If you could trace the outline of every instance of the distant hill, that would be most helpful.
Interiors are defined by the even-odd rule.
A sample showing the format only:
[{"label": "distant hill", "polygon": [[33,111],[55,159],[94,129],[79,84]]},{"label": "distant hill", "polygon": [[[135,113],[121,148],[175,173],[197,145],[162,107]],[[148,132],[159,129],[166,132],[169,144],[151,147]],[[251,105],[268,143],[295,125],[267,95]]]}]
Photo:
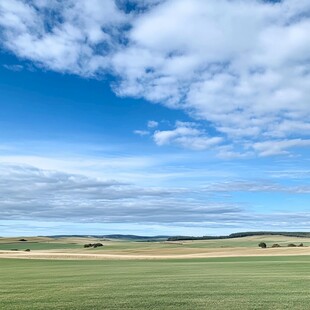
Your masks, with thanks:
[{"label": "distant hill", "polygon": [[111,235],[105,235],[104,238],[115,239],[119,239],[136,240],[152,240],[156,239],[156,240],[160,239],[164,239],[165,240],[171,237],[172,236],[145,236],[131,235],[113,234]]},{"label": "distant hill", "polygon": [[57,238],[73,237],[80,238],[88,238],[111,239],[127,240],[144,242],[153,241],[170,241],[193,240],[209,240],[228,239],[246,237],[255,236],[274,235],[278,235],[290,237],[310,238],[310,232],[280,232],[260,231],[255,232],[245,232],[233,233],[229,235],[217,236],[168,236],[164,235],[152,236],[127,235],[119,234],[97,235],[58,235],[46,236],[44,237]]},{"label": "distant hill", "polygon": [[170,237],[166,240],[170,241],[189,240],[209,240],[226,239],[239,238],[244,237],[255,236],[274,235],[278,235],[290,237],[310,238],[310,232],[277,232],[263,231],[259,231],[257,232],[246,232],[234,233],[229,235],[219,236],[203,236],[199,237],[187,236],[176,236]]},{"label": "distant hill", "polygon": [[108,235],[57,235],[47,236],[45,237],[56,238],[74,237],[79,238],[97,238],[104,239],[102,238],[111,239],[120,239],[125,240],[144,241],[152,241],[163,240],[167,240],[172,236],[146,236],[132,235],[114,234],[110,234]]}]

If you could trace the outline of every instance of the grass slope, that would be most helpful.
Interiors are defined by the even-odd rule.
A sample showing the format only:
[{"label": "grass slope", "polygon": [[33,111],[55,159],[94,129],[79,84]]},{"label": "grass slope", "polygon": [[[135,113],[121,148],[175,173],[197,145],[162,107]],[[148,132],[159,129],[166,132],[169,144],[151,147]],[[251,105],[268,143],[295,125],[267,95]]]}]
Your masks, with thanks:
[{"label": "grass slope", "polygon": [[71,309],[194,309],[293,309],[309,309],[309,301],[310,257],[267,257],[202,259],[190,260],[134,261],[74,261],[28,260],[0,259],[0,304],[2,310]]},{"label": "grass slope", "polygon": [[22,250],[28,249],[35,250],[45,250],[64,249],[72,249],[81,248],[81,245],[65,243],[46,243],[42,242],[38,243],[34,242],[14,242],[12,243],[4,243],[0,244],[0,250],[9,250],[13,249]]}]

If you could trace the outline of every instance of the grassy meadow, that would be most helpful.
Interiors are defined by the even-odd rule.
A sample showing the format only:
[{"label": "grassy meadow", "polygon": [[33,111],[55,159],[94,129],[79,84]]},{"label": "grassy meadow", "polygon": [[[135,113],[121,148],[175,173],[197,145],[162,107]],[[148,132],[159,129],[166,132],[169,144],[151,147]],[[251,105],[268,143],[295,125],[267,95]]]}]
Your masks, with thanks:
[{"label": "grassy meadow", "polygon": [[42,260],[0,259],[0,304],[2,310],[71,309],[183,309],[295,309],[309,309],[310,291],[310,258],[306,256],[292,257],[211,258],[207,259],[130,261],[112,260],[93,261],[81,260],[68,261],[56,260]]},{"label": "grassy meadow", "polygon": [[[71,237],[60,238],[30,237],[23,241],[18,238],[0,238],[0,309],[7,310],[66,309],[70,310],[95,309],[215,309],[263,309],[309,309],[310,291],[310,239],[279,236],[253,236],[241,238],[222,240],[205,240],[174,242],[144,242]],[[104,247],[94,248],[83,248],[84,243],[102,242]],[[269,249],[259,249],[257,244],[262,241],[267,242]],[[304,244],[304,247],[288,248],[289,243]],[[281,245],[280,249],[270,249],[273,242]],[[116,255],[114,260],[108,257],[112,254]],[[223,255],[236,257],[213,257]],[[206,255],[198,258],[194,255]],[[144,259],[151,256],[155,259]],[[23,251],[31,248],[31,252]],[[56,257],[56,254],[66,255]]]}]

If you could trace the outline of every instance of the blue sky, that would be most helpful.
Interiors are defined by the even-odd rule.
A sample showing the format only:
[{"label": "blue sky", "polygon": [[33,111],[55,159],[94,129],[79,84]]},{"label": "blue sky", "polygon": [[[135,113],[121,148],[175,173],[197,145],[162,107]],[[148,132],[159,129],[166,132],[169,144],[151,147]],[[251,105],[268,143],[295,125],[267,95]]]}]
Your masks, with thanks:
[{"label": "blue sky", "polygon": [[166,234],[211,235],[250,230],[307,230],[310,223],[309,201],[310,185],[309,153],[310,139],[310,77],[309,56],[310,6],[308,1],[237,1],[161,0],[77,1],[13,0],[0,2],[0,235],[85,234],[126,233],[149,235]]}]

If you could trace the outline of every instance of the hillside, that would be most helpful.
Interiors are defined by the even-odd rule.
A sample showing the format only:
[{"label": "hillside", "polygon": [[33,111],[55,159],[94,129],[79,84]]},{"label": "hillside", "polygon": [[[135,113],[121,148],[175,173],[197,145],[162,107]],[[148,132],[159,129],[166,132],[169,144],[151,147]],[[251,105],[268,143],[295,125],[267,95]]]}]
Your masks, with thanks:
[{"label": "hillside", "polygon": [[310,238],[310,232],[277,232],[263,231],[259,231],[257,232],[245,232],[233,233],[229,235],[219,236],[203,236],[199,237],[191,236],[176,236],[170,237],[169,236],[168,241],[172,241],[193,240],[210,240],[227,239],[240,238],[244,237],[259,236],[263,236],[267,235],[272,236],[284,236],[289,237],[306,238]]}]

